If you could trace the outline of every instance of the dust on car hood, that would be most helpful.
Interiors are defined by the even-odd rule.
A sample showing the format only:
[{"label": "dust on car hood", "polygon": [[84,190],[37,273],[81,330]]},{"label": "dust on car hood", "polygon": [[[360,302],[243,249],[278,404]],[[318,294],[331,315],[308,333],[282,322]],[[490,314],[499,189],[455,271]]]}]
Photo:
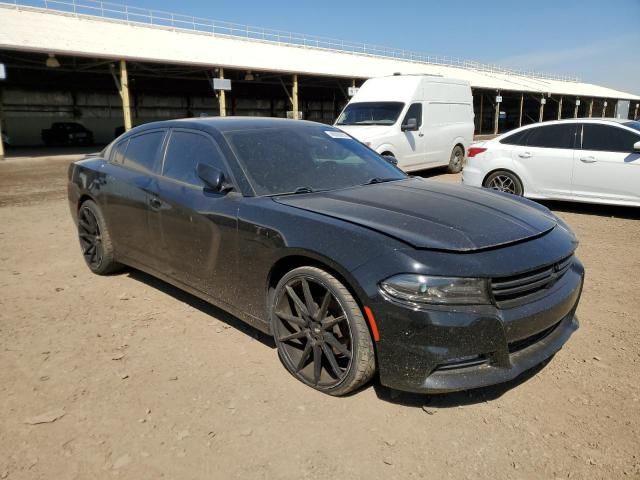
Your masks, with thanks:
[{"label": "dust on car hood", "polygon": [[441,183],[418,178],[364,186],[340,190],[274,198],[279,203],[329,216],[363,226],[398,239],[417,248],[464,252],[497,247],[539,236],[553,229],[557,225],[554,216],[544,208],[484,189]]}]

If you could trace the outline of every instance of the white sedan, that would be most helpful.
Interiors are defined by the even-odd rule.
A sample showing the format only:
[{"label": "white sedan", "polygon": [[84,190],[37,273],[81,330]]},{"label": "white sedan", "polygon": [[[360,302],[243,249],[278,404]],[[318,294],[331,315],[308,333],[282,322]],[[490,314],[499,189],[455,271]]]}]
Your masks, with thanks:
[{"label": "white sedan", "polygon": [[640,121],[601,118],[597,119],[575,119],[546,122],[522,127],[488,141],[473,144],[468,150],[462,180],[465,185],[484,187],[536,199],[555,199],[619,205],[640,206]]}]

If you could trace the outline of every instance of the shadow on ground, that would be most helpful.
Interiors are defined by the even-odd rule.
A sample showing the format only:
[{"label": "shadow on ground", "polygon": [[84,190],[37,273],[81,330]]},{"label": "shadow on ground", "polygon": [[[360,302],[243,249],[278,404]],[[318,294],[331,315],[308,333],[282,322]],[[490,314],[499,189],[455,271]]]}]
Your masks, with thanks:
[{"label": "shadow on ground", "polygon": [[128,272],[129,277],[143,283],[164,293],[214,318],[259,341],[264,345],[270,348],[275,348],[275,344],[271,336],[267,335],[243,321],[227,312],[195,296],[157,278],[138,270],[133,269],[129,269]]},{"label": "shadow on ground", "polygon": [[498,399],[507,392],[534,377],[546,366],[553,357],[551,357],[542,363],[523,373],[513,380],[503,383],[497,385],[464,391],[441,394],[421,394],[397,391],[383,386],[377,382],[374,386],[375,392],[379,399],[395,404],[417,408],[426,408],[432,413],[439,409],[453,408],[487,402]]},{"label": "shadow on ground", "polygon": [[604,217],[609,217],[634,220],[640,220],[640,208],[636,207],[617,206],[563,201],[539,200],[537,201],[553,211],[588,215]]}]

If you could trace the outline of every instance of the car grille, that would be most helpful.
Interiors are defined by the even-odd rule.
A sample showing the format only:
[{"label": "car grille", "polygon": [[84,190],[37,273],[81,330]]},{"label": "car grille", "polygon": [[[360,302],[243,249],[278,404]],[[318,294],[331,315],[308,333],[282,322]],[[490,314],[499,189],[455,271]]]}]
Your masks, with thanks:
[{"label": "car grille", "polygon": [[491,286],[492,294],[497,305],[504,308],[522,303],[542,294],[562,277],[570,269],[574,256],[570,256],[554,264],[547,266],[522,274],[506,277],[494,278],[491,282]]}]

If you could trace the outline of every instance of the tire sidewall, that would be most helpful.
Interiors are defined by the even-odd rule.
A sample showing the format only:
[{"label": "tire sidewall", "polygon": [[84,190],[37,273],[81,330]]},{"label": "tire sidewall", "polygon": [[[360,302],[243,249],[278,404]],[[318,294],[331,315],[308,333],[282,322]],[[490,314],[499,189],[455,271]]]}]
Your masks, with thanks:
[{"label": "tire sidewall", "polygon": [[[354,297],[343,284],[332,275],[321,269],[314,267],[299,267],[290,271],[281,278],[276,287],[271,305],[269,314],[274,341],[278,347],[275,309],[279,298],[286,284],[292,279],[305,277],[319,283],[330,291],[334,295],[347,317],[348,326],[351,336],[352,357],[350,361],[348,373],[342,381],[336,385],[329,387],[317,386],[303,378],[296,375],[294,368],[286,358],[281,349],[277,348],[279,357],[287,370],[297,379],[303,383],[319,391],[332,395],[339,395],[352,391],[350,387],[357,375],[357,366],[361,353],[362,343],[367,341],[366,337],[361,339],[361,332],[355,326],[356,321],[366,322],[358,305],[357,311],[349,305],[357,305]],[[342,286],[351,298],[347,297],[341,289],[334,287],[333,281]],[[371,337],[367,340],[371,342]]]},{"label": "tire sidewall", "polygon": [[[512,194],[518,196],[523,196],[524,190],[522,183],[518,176],[512,172],[505,170],[499,170],[490,174],[483,183],[483,187],[490,189],[492,188],[488,186],[492,180],[496,177],[500,175],[509,176],[516,186],[518,191]],[[502,192],[505,193],[511,193],[509,192]]]}]

